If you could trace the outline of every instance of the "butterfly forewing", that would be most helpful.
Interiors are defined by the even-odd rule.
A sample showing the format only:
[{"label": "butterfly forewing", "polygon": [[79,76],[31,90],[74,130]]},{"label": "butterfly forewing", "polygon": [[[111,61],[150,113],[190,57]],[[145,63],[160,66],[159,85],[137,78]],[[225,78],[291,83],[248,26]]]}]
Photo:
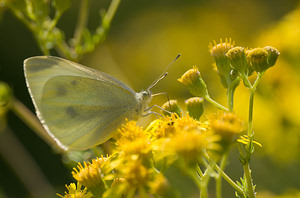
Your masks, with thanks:
[{"label": "butterfly forewing", "polygon": [[25,74],[30,93],[35,105],[39,117],[50,136],[56,140],[60,146],[66,149],[75,149],[77,150],[86,149],[103,142],[111,136],[111,132],[118,127],[126,117],[135,116],[131,109],[137,105],[136,93],[125,84],[109,75],[57,57],[35,57],[25,60],[24,64],[25,70]]}]

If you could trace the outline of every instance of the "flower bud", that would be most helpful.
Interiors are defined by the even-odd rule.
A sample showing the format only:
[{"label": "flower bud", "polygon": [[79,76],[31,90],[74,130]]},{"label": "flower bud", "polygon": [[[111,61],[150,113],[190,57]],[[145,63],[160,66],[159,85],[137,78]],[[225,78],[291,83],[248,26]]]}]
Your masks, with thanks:
[{"label": "flower bud", "polygon": [[248,51],[247,56],[247,58],[248,62],[254,71],[259,72],[265,71],[265,70],[269,68],[268,59],[268,52],[266,49],[262,48],[255,48],[253,49]]},{"label": "flower bud", "polygon": [[197,97],[192,97],[194,98],[190,98],[187,100],[185,102],[189,115],[193,118],[197,120],[199,120],[204,111],[204,102],[203,98]]},{"label": "flower bud", "polygon": [[231,67],[237,71],[241,74],[246,74],[247,68],[248,67],[246,54],[245,53],[245,48],[241,47],[235,47],[231,49],[226,53],[226,55],[231,63]]},{"label": "flower bud", "polygon": [[222,42],[222,39],[220,39],[220,43],[218,45],[214,40],[214,44],[210,44],[209,49],[210,47],[210,52],[216,63],[218,73],[221,75],[223,75],[227,76],[231,69],[229,60],[226,55],[226,54],[230,49],[234,47],[234,40],[231,44],[231,39],[226,39],[225,42]]},{"label": "flower bud", "polygon": [[202,78],[198,69],[195,65],[193,68],[184,73],[178,80],[180,82],[189,89],[190,93],[195,96],[200,96],[205,97],[209,96],[206,85]]},{"label": "flower bud", "polygon": [[280,54],[280,52],[275,48],[271,46],[267,46],[263,48],[266,49],[268,53],[268,67],[270,67],[274,65],[275,65],[276,62],[278,57]]},{"label": "flower bud", "polygon": [[163,111],[163,114],[166,115],[171,115],[167,112],[175,113],[179,116],[181,116],[181,110],[178,104],[177,100],[171,100],[167,101],[167,102],[163,104],[162,108],[167,111]]}]

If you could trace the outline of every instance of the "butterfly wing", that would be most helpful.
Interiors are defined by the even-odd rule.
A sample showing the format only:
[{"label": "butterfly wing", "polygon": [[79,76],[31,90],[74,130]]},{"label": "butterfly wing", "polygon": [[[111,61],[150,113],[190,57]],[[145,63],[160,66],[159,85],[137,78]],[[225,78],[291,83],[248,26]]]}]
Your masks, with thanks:
[{"label": "butterfly wing", "polygon": [[125,118],[133,116],[130,110],[137,105],[136,93],[125,84],[109,75],[57,57],[35,57],[25,60],[24,65],[27,84],[36,108],[38,116],[49,134],[58,144],[61,147],[65,149],[72,149],[81,150],[86,149],[103,142],[109,138],[113,130],[116,129]]}]

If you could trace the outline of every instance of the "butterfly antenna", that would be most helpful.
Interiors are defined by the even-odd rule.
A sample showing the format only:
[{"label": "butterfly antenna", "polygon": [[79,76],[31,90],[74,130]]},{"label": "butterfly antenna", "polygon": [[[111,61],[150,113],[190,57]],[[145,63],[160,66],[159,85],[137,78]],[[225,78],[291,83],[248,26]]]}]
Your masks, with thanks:
[{"label": "butterfly antenna", "polygon": [[159,81],[163,79],[167,76],[168,72],[167,72],[169,68],[181,55],[182,54],[178,54],[174,60],[168,65],[160,76],[149,86],[147,90],[149,90],[156,85]]}]

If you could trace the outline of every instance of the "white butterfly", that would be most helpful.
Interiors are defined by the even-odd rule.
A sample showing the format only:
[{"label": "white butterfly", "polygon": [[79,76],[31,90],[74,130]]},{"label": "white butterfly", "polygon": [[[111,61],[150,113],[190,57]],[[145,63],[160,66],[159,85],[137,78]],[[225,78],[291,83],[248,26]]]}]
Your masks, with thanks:
[{"label": "white butterfly", "polygon": [[61,58],[48,56],[39,56],[29,58],[24,61],[24,66],[26,81],[28,88],[36,110],[37,115],[48,134],[57,144],[61,149],[84,150],[93,147],[104,142],[110,138],[112,134],[126,119],[136,119],[144,112],[152,98],[150,88],[154,86],[158,81],[154,82],[147,90],[137,93],[124,83],[115,78],[110,75]]}]

